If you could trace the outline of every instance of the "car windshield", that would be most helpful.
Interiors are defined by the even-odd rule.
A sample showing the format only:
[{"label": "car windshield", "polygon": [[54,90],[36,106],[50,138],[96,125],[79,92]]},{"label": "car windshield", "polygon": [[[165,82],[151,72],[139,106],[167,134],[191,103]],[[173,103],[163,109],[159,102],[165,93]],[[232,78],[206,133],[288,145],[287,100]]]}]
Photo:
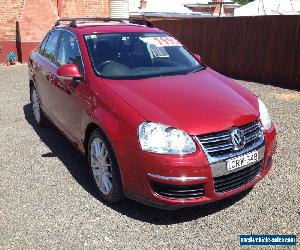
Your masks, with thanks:
[{"label": "car windshield", "polygon": [[90,34],[84,36],[89,52],[92,63],[95,71],[100,75],[107,78],[118,79],[135,79],[161,76],[185,74],[200,70],[204,67],[174,38],[164,33],[110,33],[106,34]]}]

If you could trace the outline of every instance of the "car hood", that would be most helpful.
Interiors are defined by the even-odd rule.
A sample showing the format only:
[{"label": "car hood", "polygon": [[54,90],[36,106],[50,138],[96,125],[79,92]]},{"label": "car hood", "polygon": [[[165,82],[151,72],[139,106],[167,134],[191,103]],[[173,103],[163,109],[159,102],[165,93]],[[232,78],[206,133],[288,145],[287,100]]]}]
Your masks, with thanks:
[{"label": "car hood", "polygon": [[234,81],[208,68],[199,72],[185,75],[167,76],[135,80],[118,80],[104,79],[104,83],[108,87],[125,101],[129,105],[133,108],[148,121],[156,122],[172,126],[184,130],[192,135],[210,133],[229,129],[234,126],[240,126],[259,118],[257,97]]}]

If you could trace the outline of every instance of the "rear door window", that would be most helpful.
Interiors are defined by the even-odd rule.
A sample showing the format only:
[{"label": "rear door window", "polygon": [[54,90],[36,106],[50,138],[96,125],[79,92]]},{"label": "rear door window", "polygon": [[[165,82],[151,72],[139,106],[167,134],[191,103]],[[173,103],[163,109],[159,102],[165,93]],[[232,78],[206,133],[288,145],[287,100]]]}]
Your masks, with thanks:
[{"label": "rear door window", "polygon": [[56,48],[57,46],[58,40],[60,33],[61,32],[56,30],[51,32],[47,41],[46,44],[43,54],[45,58],[47,58],[51,63],[56,64],[57,64],[56,52]]}]

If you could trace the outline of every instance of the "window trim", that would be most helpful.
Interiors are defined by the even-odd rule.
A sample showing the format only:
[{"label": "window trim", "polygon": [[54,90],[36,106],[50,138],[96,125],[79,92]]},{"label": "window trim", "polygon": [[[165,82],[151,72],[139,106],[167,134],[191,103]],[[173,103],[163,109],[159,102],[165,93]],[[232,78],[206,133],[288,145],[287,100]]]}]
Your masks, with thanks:
[{"label": "window trim", "polygon": [[[57,31],[59,32],[58,38],[58,42],[56,43],[55,50],[55,57],[57,57],[57,52],[58,44],[60,43],[59,40],[59,39],[61,35],[61,31],[60,33],[59,29],[52,29],[52,30],[48,32],[46,36],[47,36],[46,46],[48,41],[48,40],[52,32]],[[59,66],[49,60],[43,53],[43,55],[39,53],[41,56],[51,64],[54,66],[58,67]]]},{"label": "window trim", "polygon": [[[39,47],[40,48],[43,42],[47,39],[46,44],[47,44],[49,38],[51,33],[55,31],[56,31],[60,32],[57,44],[56,43],[55,54],[57,60],[57,55],[58,51],[61,41],[60,39],[64,31],[68,32],[72,35],[73,35],[78,45],[80,55],[81,59],[81,62],[83,66],[83,76],[82,74],[83,79],[82,83],[86,82],[85,81],[86,70],[83,58],[79,41],[75,33],[67,29],[63,28],[55,28],[51,30],[46,34]],[[38,51],[38,54],[41,56],[51,64],[56,67],[58,68],[59,66],[50,61],[50,60]]]},{"label": "window trim", "polygon": [[[45,45],[46,45],[50,35],[50,32],[48,32],[45,36],[40,44],[38,49],[37,52],[38,54],[44,57],[44,48],[42,52],[41,54],[39,50],[42,49],[42,46]],[[45,41],[45,44],[44,43]]]},{"label": "window trim", "polygon": [[81,51],[80,43],[79,42],[76,35],[71,31],[66,29],[60,28],[58,29],[54,29],[56,30],[60,30],[61,32],[59,39],[60,39],[58,45],[57,49],[56,50],[56,58],[58,58],[58,53],[61,42],[61,36],[62,36],[64,32],[68,32],[69,33],[74,37],[76,42],[77,42],[78,47],[81,60],[81,63],[83,67],[83,70],[82,75],[84,81],[85,79],[86,71],[83,58]]}]

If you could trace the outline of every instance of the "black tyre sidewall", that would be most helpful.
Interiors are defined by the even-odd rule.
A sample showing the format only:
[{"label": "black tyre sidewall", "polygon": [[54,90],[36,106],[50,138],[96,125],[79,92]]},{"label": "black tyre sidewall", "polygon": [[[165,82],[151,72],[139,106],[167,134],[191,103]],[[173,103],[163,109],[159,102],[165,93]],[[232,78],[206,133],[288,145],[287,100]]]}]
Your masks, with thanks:
[{"label": "black tyre sidewall", "polygon": [[30,96],[31,105],[32,113],[34,117],[34,120],[38,126],[42,126],[46,125],[45,117],[41,107],[40,105],[40,101],[39,102],[40,112],[40,121],[38,122],[35,117],[33,109],[33,104],[32,97],[33,91],[36,91],[37,97],[39,101],[39,97],[38,93],[35,87],[33,87],[35,86],[31,87],[31,91]]}]

